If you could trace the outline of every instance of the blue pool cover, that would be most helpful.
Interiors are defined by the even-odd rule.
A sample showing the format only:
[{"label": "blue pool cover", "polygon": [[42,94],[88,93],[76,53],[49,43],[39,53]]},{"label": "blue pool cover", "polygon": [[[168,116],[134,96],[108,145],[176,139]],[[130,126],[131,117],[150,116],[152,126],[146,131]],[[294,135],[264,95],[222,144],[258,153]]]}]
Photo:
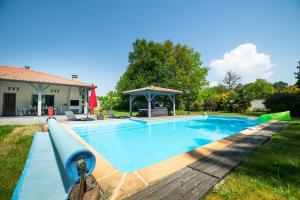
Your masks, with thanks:
[{"label": "blue pool cover", "polygon": [[48,133],[37,132],[35,134],[33,142],[23,171],[13,195],[12,200],[21,199],[27,200],[54,199],[66,199],[70,189],[75,182],[70,179],[65,173],[65,171],[60,169],[60,165],[56,163],[60,162],[55,150],[52,146],[52,142]]},{"label": "blue pool cover", "polygon": [[75,181],[79,181],[80,177],[77,168],[77,161],[81,159],[85,160],[87,167],[88,171],[87,175],[90,175],[93,170],[95,166],[96,161],[95,157],[89,150],[84,147],[75,139],[61,126],[59,124],[56,120],[52,119],[51,118],[48,122],[50,135],[56,148],[61,161],[68,175],[71,179]]},{"label": "blue pool cover", "polygon": [[30,200],[41,199],[49,200],[56,199],[67,199],[69,193],[73,185],[79,181],[79,176],[76,163],[80,159],[84,159],[87,164],[88,172],[88,176],[92,172],[95,166],[95,156],[83,146],[75,139],[62,127],[54,120],[48,120],[50,134],[36,131],[32,144],[25,166],[12,198],[13,200],[18,199]]}]

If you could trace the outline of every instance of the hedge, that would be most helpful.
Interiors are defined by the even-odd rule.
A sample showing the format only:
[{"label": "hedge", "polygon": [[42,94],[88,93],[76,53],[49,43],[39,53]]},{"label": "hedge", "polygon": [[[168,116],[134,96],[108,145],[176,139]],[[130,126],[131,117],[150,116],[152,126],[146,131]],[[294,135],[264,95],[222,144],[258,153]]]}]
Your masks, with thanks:
[{"label": "hedge", "polygon": [[300,117],[300,93],[276,93],[272,95],[271,95],[266,99],[264,103],[267,109],[271,112],[280,112],[287,111],[289,110],[292,116],[296,116]]}]

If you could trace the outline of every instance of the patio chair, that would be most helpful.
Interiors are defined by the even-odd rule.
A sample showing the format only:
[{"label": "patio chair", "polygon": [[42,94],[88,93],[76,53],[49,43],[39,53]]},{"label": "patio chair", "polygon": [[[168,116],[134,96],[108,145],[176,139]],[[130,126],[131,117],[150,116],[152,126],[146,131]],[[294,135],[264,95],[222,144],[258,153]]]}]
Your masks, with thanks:
[{"label": "patio chair", "polygon": [[64,111],[65,115],[69,121],[92,121],[95,119],[91,118],[77,118],[73,112],[74,111]]},{"label": "patio chair", "polygon": [[109,116],[109,118],[119,119],[123,119],[130,118],[129,116],[115,116],[111,110],[110,110],[107,112]]}]

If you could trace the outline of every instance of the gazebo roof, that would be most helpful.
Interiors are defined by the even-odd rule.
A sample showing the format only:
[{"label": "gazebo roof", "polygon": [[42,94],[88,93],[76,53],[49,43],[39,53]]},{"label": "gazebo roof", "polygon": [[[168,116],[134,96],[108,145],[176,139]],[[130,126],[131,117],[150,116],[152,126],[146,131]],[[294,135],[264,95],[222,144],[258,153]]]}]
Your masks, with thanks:
[{"label": "gazebo roof", "polygon": [[154,86],[151,86],[147,87],[136,89],[126,91],[121,94],[138,94],[142,95],[147,93],[149,90],[151,93],[164,94],[181,94],[182,92],[182,91],[166,88],[158,87]]}]

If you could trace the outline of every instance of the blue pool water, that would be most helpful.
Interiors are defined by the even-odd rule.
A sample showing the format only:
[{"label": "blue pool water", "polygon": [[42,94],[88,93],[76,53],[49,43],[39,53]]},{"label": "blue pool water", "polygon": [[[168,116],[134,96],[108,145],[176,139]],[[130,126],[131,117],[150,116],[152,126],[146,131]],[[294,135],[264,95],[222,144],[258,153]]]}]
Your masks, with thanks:
[{"label": "blue pool water", "polygon": [[197,148],[204,145],[236,133],[249,127],[260,124],[258,120],[254,120],[243,118],[209,116],[210,117],[194,117],[172,120],[164,120],[157,122],[143,122],[134,120],[104,121],[95,123],[93,122],[82,125],[75,125],[71,126],[73,130],[102,155],[114,166],[123,172],[131,172],[148,166],[171,157]]}]

